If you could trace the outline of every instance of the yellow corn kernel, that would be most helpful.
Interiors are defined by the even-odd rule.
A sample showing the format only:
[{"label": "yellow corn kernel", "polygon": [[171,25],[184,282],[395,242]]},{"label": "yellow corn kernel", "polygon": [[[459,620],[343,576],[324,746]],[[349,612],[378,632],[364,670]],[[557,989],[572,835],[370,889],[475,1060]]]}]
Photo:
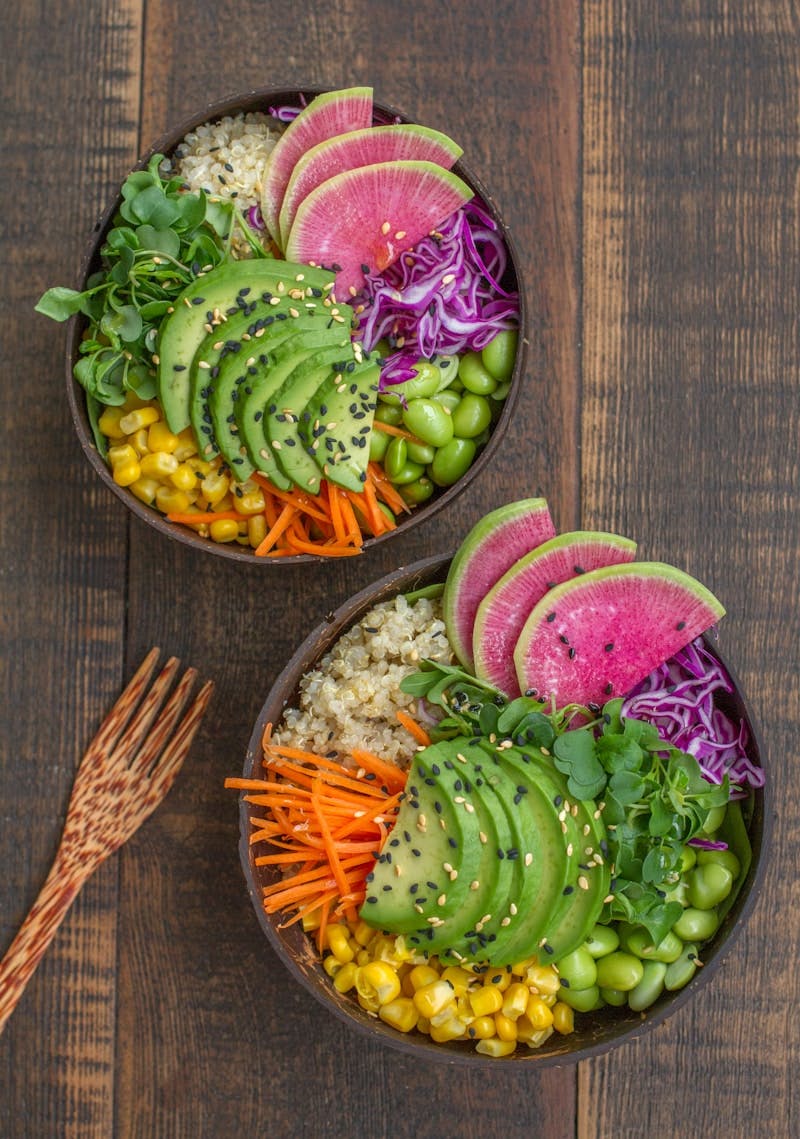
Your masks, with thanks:
[{"label": "yellow corn kernel", "polygon": [[209,534],[212,540],[219,543],[224,543],[233,541],[238,537],[239,531],[238,522],[233,519],[222,519],[209,523]]},{"label": "yellow corn kernel", "polygon": [[125,437],[125,433],[120,426],[120,420],[125,413],[123,408],[118,406],[106,406],[98,420],[98,426],[103,435],[111,439],[121,439]]},{"label": "yellow corn kernel", "polygon": [[[196,488],[198,481],[196,473],[188,463],[182,463],[178,464],[176,459],[176,467],[169,475],[170,482],[180,490],[186,491],[190,491]],[[175,459],[175,455],[170,455],[171,458]]]},{"label": "yellow corn kernel", "polygon": [[500,1058],[513,1054],[516,1047],[516,1040],[505,1041],[496,1037],[488,1039],[481,1039],[476,1046],[476,1052],[495,1058]]},{"label": "yellow corn kernel", "polygon": [[318,910],[313,912],[304,914],[301,920],[301,924],[304,932],[309,933],[313,932],[320,927],[320,915]]},{"label": "yellow corn kernel", "polygon": [[149,476],[165,479],[173,474],[177,469],[179,464],[174,455],[166,452],[153,452],[143,455],[141,460],[142,474]]},{"label": "yellow corn kernel", "polygon": [[323,959],[322,964],[323,968],[327,975],[333,979],[335,979],[342,967],[342,962],[332,955],[326,955]]},{"label": "yellow corn kernel", "polygon": [[554,1018],[553,1011],[542,998],[542,997],[536,994],[530,994],[525,1012],[525,1018],[531,1025],[534,1030],[539,1030],[550,1027],[553,1023]]},{"label": "yellow corn kernel", "polygon": [[143,428],[127,436],[127,440],[134,448],[137,454],[140,458],[148,453],[149,449],[147,443],[147,430]]},{"label": "yellow corn kernel", "polygon": [[235,495],[236,509],[241,513],[250,515],[263,512],[265,508],[265,501],[263,492],[259,487],[240,496]]},{"label": "yellow corn kernel", "polygon": [[486,1015],[475,1017],[471,1022],[468,1029],[468,1035],[473,1039],[487,1039],[496,1036],[496,1029],[493,1016]]},{"label": "yellow corn kernel", "polygon": [[160,414],[157,408],[150,406],[144,406],[129,412],[120,419],[120,428],[127,434],[132,434],[143,428],[148,427],[159,420]]},{"label": "yellow corn kernel", "polygon": [[422,1016],[419,1016],[416,1027],[418,1031],[428,1035],[430,1034],[430,1021]]},{"label": "yellow corn kernel", "polygon": [[173,454],[177,449],[180,443],[179,437],[171,431],[165,422],[160,419],[150,425],[147,435],[148,450]]},{"label": "yellow corn kernel", "polygon": [[363,920],[359,920],[354,927],[352,931],[352,935],[358,944],[365,947],[372,939],[375,935],[375,930],[365,922]]},{"label": "yellow corn kernel", "polygon": [[228,476],[218,471],[212,470],[203,480],[200,488],[202,493],[209,505],[213,505],[219,503],[225,496],[228,492],[230,484]]},{"label": "yellow corn kernel", "polygon": [[135,450],[128,442],[109,447],[107,454],[108,460],[112,467],[119,464],[134,462],[138,462],[138,457]]},{"label": "yellow corn kernel", "polygon": [[191,458],[197,456],[198,452],[197,440],[191,427],[187,427],[177,434],[178,443],[173,452],[181,463]]},{"label": "yellow corn kernel", "polygon": [[458,1017],[452,1016],[439,1023],[431,1022],[430,1031],[431,1040],[441,1043],[466,1038],[468,1030],[468,1026]]},{"label": "yellow corn kernel", "polygon": [[432,984],[439,980],[439,973],[432,966],[425,964],[418,964],[412,969],[409,975],[409,982],[415,992],[424,987]]},{"label": "yellow corn kernel", "polygon": [[141,477],[134,482],[130,484],[130,489],[134,495],[147,505],[152,505],[160,485],[158,481],[152,478]]},{"label": "yellow corn kernel", "polygon": [[141,476],[141,469],[137,458],[132,459],[134,460],[122,461],[113,464],[112,469],[112,476],[115,483],[120,486],[125,487],[129,486],[138,481]]},{"label": "yellow corn kernel", "polygon": [[474,982],[474,976],[466,970],[458,966],[449,966],[441,973],[441,978],[448,981],[452,984],[456,997],[462,997],[467,993],[467,989],[470,984]]},{"label": "yellow corn kernel", "polygon": [[377,1016],[380,1007],[375,997],[369,998],[364,997],[360,994],[357,994],[357,1001],[361,1008],[368,1012]]},{"label": "yellow corn kernel", "polygon": [[523,1033],[520,1029],[518,1032],[518,1041],[527,1044],[529,1048],[540,1048],[544,1043],[553,1033],[553,1026],[534,1031]]},{"label": "yellow corn kernel", "polygon": [[574,1032],[574,1013],[572,1008],[562,1001],[557,1001],[552,1010],[553,1020],[552,1024],[554,1029],[561,1034],[566,1035]]},{"label": "yellow corn kernel", "polygon": [[454,995],[452,987],[447,981],[437,980],[416,990],[413,999],[418,1012],[428,1019],[440,1012],[449,1004],[453,1002]]},{"label": "yellow corn kernel", "polygon": [[339,962],[340,966],[334,977],[334,988],[341,993],[349,992],[356,985],[358,968],[353,962],[343,963]]},{"label": "yellow corn kernel", "polygon": [[505,992],[512,983],[512,973],[504,967],[503,968],[489,969],[484,976],[484,983],[488,986],[498,989],[501,992]]},{"label": "yellow corn kernel", "polygon": [[503,1002],[503,996],[500,990],[493,986],[485,985],[480,988],[468,994],[468,999],[473,1012],[476,1017],[495,1014],[501,1009]]},{"label": "yellow corn kernel", "polygon": [[352,961],[355,954],[349,943],[348,932],[347,927],[339,922],[328,926],[327,933],[327,941],[328,947],[337,960],[343,963],[347,963]]},{"label": "yellow corn kernel", "polygon": [[129,413],[135,410],[152,406],[150,402],[141,398],[134,390],[129,390],[126,394],[123,405],[123,414]]},{"label": "yellow corn kernel", "polygon": [[516,1020],[525,1013],[530,997],[529,989],[519,981],[511,984],[504,994],[502,1009],[502,1014],[512,1020]]},{"label": "yellow corn kernel", "polygon": [[557,993],[560,986],[560,978],[552,966],[534,964],[526,971],[525,978],[527,984],[538,992],[541,996]]},{"label": "yellow corn kernel", "polygon": [[527,970],[533,966],[536,962],[536,958],[529,957],[522,960],[511,964],[510,968],[513,975],[519,977],[525,977]]},{"label": "yellow corn kernel", "polygon": [[180,513],[186,511],[190,504],[188,496],[185,492],[179,490],[168,486],[161,486],[157,492],[156,497],[156,504],[159,510],[165,513]]},{"label": "yellow corn kernel", "polygon": [[368,964],[359,968],[356,977],[356,986],[358,993],[368,999],[375,998],[379,1006],[395,999],[400,995],[400,980],[396,971],[385,961],[373,961]]},{"label": "yellow corn kernel", "polygon": [[508,1041],[516,1041],[517,1037],[517,1030],[516,1021],[508,1017],[501,1011],[494,1014],[495,1027],[497,1035],[501,1040]]},{"label": "yellow corn kernel", "polygon": [[379,1018],[399,1031],[405,1033],[412,1031],[417,1026],[419,1019],[419,1014],[412,1000],[402,995],[381,1005],[379,1009]]},{"label": "yellow corn kernel", "polygon": [[189,456],[184,459],[181,458],[179,452],[175,452],[176,456],[180,462],[186,462],[202,479],[210,474],[214,468],[212,464],[195,456]]},{"label": "yellow corn kernel", "polygon": [[235,510],[235,505],[231,493],[227,493],[217,501],[209,503],[209,508],[214,511],[219,512]]},{"label": "yellow corn kernel", "polygon": [[249,518],[247,522],[247,533],[249,545],[254,549],[260,545],[266,535],[267,531],[266,519],[263,515],[254,515]]}]

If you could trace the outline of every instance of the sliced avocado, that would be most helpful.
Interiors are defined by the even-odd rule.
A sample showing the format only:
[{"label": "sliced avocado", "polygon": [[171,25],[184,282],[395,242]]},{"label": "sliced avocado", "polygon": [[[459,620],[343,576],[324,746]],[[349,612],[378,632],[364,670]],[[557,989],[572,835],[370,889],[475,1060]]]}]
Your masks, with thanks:
[{"label": "sliced avocado", "polygon": [[354,359],[352,346],[348,341],[347,348],[321,352],[301,363],[289,374],[279,390],[272,396],[264,418],[264,435],[282,472],[302,489],[311,494],[318,494],[323,468],[315,461],[313,448],[306,445],[299,432],[299,419],[310,399],[332,372],[343,375],[346,365]]},{"label": "sliced avocado", "polygon": [[[244,341],[244,349],[231,354],[217,367],[215,377],[206,384],[207,402],[203,426],[211,425],[213,442],[240,482],[255,469],[240,435],[235,416],[236,405],[252,394],[254,381],[262,373],[271,369],[279,352],[284,359],[307,348],[316,350],[334,346],[340,355],[346,349],[349,341],[339,330],[327,329],[324,322],[318,321],[316,326],[304,329],[291,320],[279,325],[273,339],[265,343],[254,340]],[[288,334],[282,330],[290,325]],[[279,377],[289,373],[279,372]]]},{"label": "sliced avocado", "polygon": [[255,297],[265,291],[278,296],[293,296],[299,304],[316,303],[326,308],[333,306],[329,295],[335,277],[325,270],[273,259],[227,261],[193,281],[176,300],[173,311],[163,322],[158,340],[158,394],[168,425],[173,432],[179,432],[189,425],[189,370],[197,348],[208,332],[206,326],[224,315],[232,315],[253,303]]},{"label": "sliced avocado", "polygon": [[348,363],[342,373],[331,373],[310,399],[300,417],[299,433],[306,447],[312,449],[314,456],[324,475],[333,482],[357,493],[363,489],[369,457],[369,438],[373,425],[380,371],[377,356],[371,364],[366,357],[362,367],[355,362]]},{"label": "sliced avocado", "polygon": [[408,934],[427,945],[438,924],[451,918],[463,903],[476,876],[481,854],[476,818],[455,801],[454,780],[434,746],[416,755],[410,768],[405,797],[400,806],[394,826],[367,880],[367,893],[359,914],[370,924],[392,932]]},{"label": "sliced avocado", "polygon": [[290,300],[275,306],[268,302],[255,302],[242,312],[216,324],[199,345],[191,363],[189,380],[190,394],[189,412],[191,425],[200,444],[201,456],[206,459],[214,458],[218,450],[208,405],[209,398],[219,376],[221,367],[231,355],[243,360],[257,351],[262,353],[301,331],[316,327],[325,328],[327,322],[323,312],[318,309],[306,312],[295,307],[295,302]]}]

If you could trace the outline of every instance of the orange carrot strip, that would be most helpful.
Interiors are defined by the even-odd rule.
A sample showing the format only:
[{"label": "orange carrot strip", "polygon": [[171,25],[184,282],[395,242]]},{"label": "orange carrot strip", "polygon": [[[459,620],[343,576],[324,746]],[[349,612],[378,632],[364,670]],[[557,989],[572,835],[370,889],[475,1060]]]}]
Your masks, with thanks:
[{"label": "orange carrot strip", "polygon": [[424,746],[429,746],[432,742],[428,733],[407,713],[402,710],[396,710],[396,717],[400,723],[414,738],[419,743]]},{"label": "orange carrot strip", "polygon": [[346,532],[346,537],[348,541],[360,547],[363,543],[363,535],[351,502],[346,491],[337,487],[337,494],[339,499],[342,516]]},{"label": "orange carrot strip", "polygon": [[367,505],[368,514],[373,532],[377,536],[396,527],[380,508],[374,482],[368,481],[364,488],[364,499]]},{"label": "orange carrot strip", "polygon": [[255,549],[255,556],[263,556],[273,547],[280,536],[292,522],[295,517],[297,512],[294,506],[287,504],[283,508],[278,518],[259,545]]},{"label": "orange carrot strip", "polygon": [[312,808],[317,818],[328,858],[337,886],[342,897],[348,893],[349,885],[340,862],[338,852],[330,831],[328,824],[318,800],[317,787],[316,785],[312,793]]},{"label": "orange carrot strip", "polygon": [[410,512],[410,507],[395,489],[386,477],[379,465],[371,461],[368,465],[368,474],[375,487],[377,494],[392,510],[400,512]]},{"label": "orange carrot strip", "polygon": [[262,488],[266,490],[276,499],[295,506],[301,511],[323,521],[327,520],[324,505],[317,495],[313,497],[301,491],[283,491],[276,487],[264,476],[258,472],[254,472],[251,476]]},{"label": "orange carrot strip", "polygon": [[361,554],[361,548],[352,546],[339,546],[331,544],[316,544],[312,542],[297,539],[292,536],[289,540],[292,548],[292,552],[303,553],[309,553],[325,557],[343,557]]},{"label": "orange carrot strip", "polygon": [[373,773],[383,780],[385,784],[390,790],[394,788],[401,790],[405,787],[407,776],[405,772],[394,764],[385,761],[373,753],[365,749],[352,749],[351,754],[354,761],[367,772]]},{"label": "orange carrot strip", "polygon": [[405,439],[416,444],[424,445],[422,440],[410,432],[397,426],[379,421],[376,418],[373,423],[374,429],[385,433]]},{"label": "orange carrot strip", "polygon": [[166,515],[169,521],[185,524],[208,524],[220,520],[227,520],[246,521],[251,516],[232,510],[214,512],[171,512]]},{"label": "orange carrot strip", "polygon": [[336,487],[329,482],[323,481],[322,486],[326,497],[337,544],[343,545],[347,545],[347,536],[341,511],[341,505],[338,493]]}]

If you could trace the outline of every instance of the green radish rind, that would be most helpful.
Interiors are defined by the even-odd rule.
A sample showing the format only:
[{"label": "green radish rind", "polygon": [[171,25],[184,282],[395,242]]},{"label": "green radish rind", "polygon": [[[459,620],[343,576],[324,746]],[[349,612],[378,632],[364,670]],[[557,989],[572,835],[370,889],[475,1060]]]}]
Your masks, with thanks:
[{"label": "green radish rind", "polygon": [[467,534],[452,560],[447,576],[443,597],[443,614],[450,643],[460,662],[468,669],[473,670],[472,635],[475,618],[480,603],[491,588],[516,561],[534,548],[556,535],[546,500],[542,498],[529,498],[506,504],[486,514]]},{"label": "green radish rind", "polygon": [[370,127],[373,115],[372,87],[356,87],[343,90],[322,93],[314,98],[287,127],[278,140],[270,155],[264,176],[261,201],[261,212],[268,230],[276,242],[280,241],[279,217],[284,194],[296,163],[309,148],[324,140],[349,131]]},{"label": "green radish rind", "polygon": [[381,162],[403,159],[427,160],[436,163],[449,170],[462,154],[462,148],[442,132],[414,124],[392,124],[359,129],[326,139],[311,147],[296,162],[284,194],[279,217],[280,240],[286,245],[297,210],[304,199],[315,189],[330,177],[343,171]]},{"label": "green radish rind", "polygon": [[572,703],[600,705],[614,696],[626,694],[654,669],[719,620],[726,612],[716,597],[696,579],[673,566],[656,562],[634,562],[595,570],[553,587],[531,611],[515,647],[514,658],[520,687],[544,699],[554,698],[559,707]]},{"label": "green radish rind", "polygon": [[612,533],[585,531],[562,533],[543,543],[516,561],[483,598],[478,608],[473,629],[472,648],[476,675],[490,683],[511,698],[521,695],[513,658],[514,647],[530,611],[552,586],[589,571],[609,565],[632,562],[637,549],[635,541]]}]

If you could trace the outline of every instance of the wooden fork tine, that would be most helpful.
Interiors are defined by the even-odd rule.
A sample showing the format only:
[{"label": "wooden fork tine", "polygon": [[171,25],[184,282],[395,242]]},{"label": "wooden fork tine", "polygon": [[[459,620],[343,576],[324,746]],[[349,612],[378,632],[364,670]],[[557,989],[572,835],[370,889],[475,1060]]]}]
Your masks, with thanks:
[{"label": "wooden fork tine", "polygon": [[91,756],[103,755],[112,747],[123,731],[149,682],[161,652],[160,648],[154,647],[147,655],[101,724],[86,752],[87,761]]},{"label": "wooden fork tine", "polygon": [[147,734],[141,749],[130,760],[132,769],[146,772],[157,758],[165,742],[169,737],[182,712],[191,689],[197,677],[197,671],[193,668],[188,668]]},{"label": "wooden fork tine", "polygon": [[180,770],[198,729],[213,692],[213,682],[208,681],[202,687],[155,766],[150,779],[146,798],[143,802],[140,821],[145,819],[165,797]]},{"label": "wooden fork tine", "polygon": [[116,762],[127,763],[132,759],[139,745],[146,736],[158,712],[168,693],[176,672],[180,666],[180,661],[174,657],[170,657],[156,678],[124,732],[113,749],[112,759]]}]

